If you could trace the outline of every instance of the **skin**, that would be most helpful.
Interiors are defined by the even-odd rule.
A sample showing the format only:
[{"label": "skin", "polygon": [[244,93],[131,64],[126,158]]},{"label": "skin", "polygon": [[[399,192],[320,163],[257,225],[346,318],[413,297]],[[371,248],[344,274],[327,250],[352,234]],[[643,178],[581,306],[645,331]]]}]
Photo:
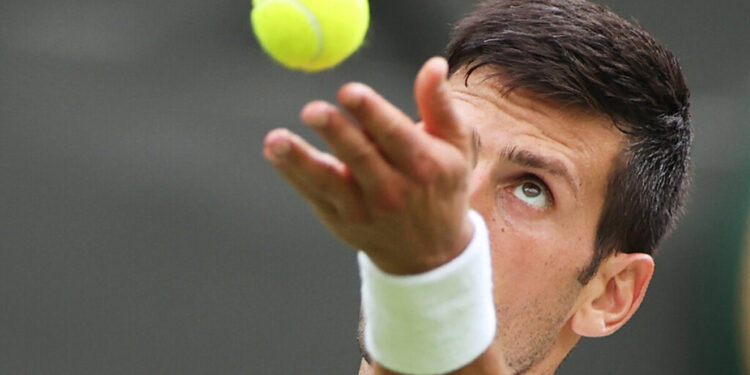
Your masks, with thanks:
[{"label": "skin", "polygon": [[[312,102],[304,108],[300,117],[330,145],[333,155],[323,153],[284,128],[271,131],[265,140],[265,155],[310,204],[331,231],[354,248],[364,250],[382,270],[394,274],[415,274],[435,268],[458,256],[470,240],[474,230],[465,215],[470,207],[482,214],[490,230],[495,303],[498,316],[498,334],[494,343],[475,360],[455,374],[551,374],[582,336],[605,336],[617,330],[630,318],[640,304],[653,271],[653,260],[646,254],[616,254],[606,258],[591,281],[582,286],[576,279],[593,254],[596,226],[603,207],[607,179],[625,140],[606,118],[541,100],[520,89],[502,97],[500,81],[486,77],[497,72],[486,66],[475,71],[466,87],[462,70],[446,81],[447,64],[442,58],[429,59],[415,79],[415,96],[422,121],[418,125],[369,87],[356,83],[343,86],[337,99],[354,121],[349,120],[342,110],[321,101]],[[371,366],[363,361],[359,374],[393,374],[375,363]]]}]

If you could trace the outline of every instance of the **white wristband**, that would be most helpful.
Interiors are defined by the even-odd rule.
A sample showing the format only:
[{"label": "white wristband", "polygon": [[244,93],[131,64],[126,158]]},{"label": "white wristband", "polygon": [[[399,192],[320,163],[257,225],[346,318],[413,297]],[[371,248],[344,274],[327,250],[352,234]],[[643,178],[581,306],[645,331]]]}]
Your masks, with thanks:
[{"label": "white wristband", "polygon": [[362,307],[365,321],[364,338],[366,350],[371,357],[384,367],[397,372],[422,375],[447,373],[458,369],[470,363],[486,350],[494,338],[496,327],[496,316],[493,299],[489,240],[487,228],[480,214],[470,210],[469,217],[474,226],[474,235],[468,247],[457,257],[446,264],[422,274],[401,276],[387,274],[378,268],[363,251],[358,254],[361,282]]}]

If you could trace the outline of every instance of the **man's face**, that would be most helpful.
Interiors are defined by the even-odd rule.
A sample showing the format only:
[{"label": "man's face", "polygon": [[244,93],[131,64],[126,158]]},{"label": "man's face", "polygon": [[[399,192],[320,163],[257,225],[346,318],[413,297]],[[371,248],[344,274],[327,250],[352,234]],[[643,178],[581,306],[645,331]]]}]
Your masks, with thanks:
[{"label": "man's face", "polygon": [[605,117],[595,116],[534,98],[520,89],[503,98],[497,78],[486,79],[488,74],[497,73],[484,66],[473,73],[467,87],[464,83],[465,73],[460,70],[451,77],[449,83],[459,117],[475,130],[476,161],[471,180],[471,207],[483,215],[489,228],[493,257],[494,289],[498,320],[497,344],[501,347],[508,365],[518,372],[533,366],[553,352],[567,352],[570,348],[561,347],[562,336],[570,334],[567,322],[571,316],[582,286],[578,281],[579,274],[590,261],[593,253],[597,225],[602,210],[608,177],[625,139]]}]

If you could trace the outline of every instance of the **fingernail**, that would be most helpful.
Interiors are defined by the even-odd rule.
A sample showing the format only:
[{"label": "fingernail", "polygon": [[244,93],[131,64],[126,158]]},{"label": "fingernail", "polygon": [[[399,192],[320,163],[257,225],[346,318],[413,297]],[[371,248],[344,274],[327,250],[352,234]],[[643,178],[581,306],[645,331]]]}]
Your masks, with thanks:
[{"label": "fingernail", "polygon": [[314,111],[310,114],[306,118],[308,125],[313,126],[311,127],[321,128],[327,125],[329,117],[328,111],[322,108],[317,109],[319,110]]},{"label": "fingernail", "polygon": [[282,158],[286,156],[286,155],[289,151],[291,147],[289,141],[285,139],[278,141],[272,145],[271,146],[271,150],[274,155],[278,158]]},{"label": "fingernail", "polygon": [[344,98],[342,104],[348,107],[354,108],[359,107],[362,102],[365,95],[366,88],[360,84],[351,84],[351,86],[347,89],[347,93]]}]

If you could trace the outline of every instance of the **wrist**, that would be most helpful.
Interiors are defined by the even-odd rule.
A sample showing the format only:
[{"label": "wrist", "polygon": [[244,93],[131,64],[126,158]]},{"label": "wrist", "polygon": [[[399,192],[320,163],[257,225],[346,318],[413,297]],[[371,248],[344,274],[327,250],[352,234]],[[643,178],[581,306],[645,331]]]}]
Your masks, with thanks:
[{"label": "wrist", "polygon": [[450,372],[470,363],[488,348],[494,337],[496,322],[492,286],[489,238],[485,224],[480,215],[472,211],[470,216],[474,225],[474,234],[467,248],[451,261],[438,268],[417,275],[397,275],[389,274],[378,268],[365,253],[359,253],[359,262],[362,281],[362,304],[364,316],[364,341],[368,353],[373,359],[387,368],[404,373],[435,374]]},{"label": "wrist", "polygon": [[464,215],[465,218],[461,224],[461,228],[454,237],[455,239],[440,241],[447,246],[440,250],[432,249],[425,251],[423,255],[413,256],[409,256],[410,253],[404,253],[404,257],[397,259],[388,259],[377,254],[367,254],[370,260],[382,271],[391,275],[414,275],[424,273],[442,266],[452,261],[460,255],[467,248],[473,237],[475,232],[474,225],[468,215]]}]

